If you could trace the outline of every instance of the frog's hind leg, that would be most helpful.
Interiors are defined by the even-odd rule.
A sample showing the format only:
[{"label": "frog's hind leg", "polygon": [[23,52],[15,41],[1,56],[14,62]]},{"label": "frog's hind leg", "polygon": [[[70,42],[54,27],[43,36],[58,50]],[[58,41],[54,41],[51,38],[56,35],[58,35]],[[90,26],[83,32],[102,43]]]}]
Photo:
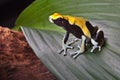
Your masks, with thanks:
[{"label": "frog's hind leg", "polygon": [[86,38],[83,34],[82,37],[82,41],[78,51],[74,52],[70,54],[74,59],[86,50],[85,49]]},{"label": "frog's hind leg", "polygon": [[93,46],[91,50],[91,52],[93,52],[97,47],[100,52],[101,50],[101,49],[104,43],[104,35],[103,31],[99,30],[98,30],[96,35],[94,39],[93,37],[91,40],[91,44],[92,42]]}]

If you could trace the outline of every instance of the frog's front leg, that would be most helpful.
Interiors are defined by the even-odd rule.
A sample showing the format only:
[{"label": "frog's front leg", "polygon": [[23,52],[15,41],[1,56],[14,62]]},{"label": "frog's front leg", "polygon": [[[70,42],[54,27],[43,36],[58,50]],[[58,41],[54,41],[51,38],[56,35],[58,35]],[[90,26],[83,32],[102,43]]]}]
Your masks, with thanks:
[{"label": "frog's front leg", "polygon": [[73,49],[73,47],[71,45],[77,41],[79,40],[76,39],[72,41],[67,44],[67,43],[69,36],[70,33],[68,32],[67,31],[64,37],[63,36],[62,44],[62,48],[59,52],[59,54],[63,52],[64,52],[63,55],[66,56],[67,54],[67,49]]},{"label": "frog's front leg", "polygon": [[101,50],[101,49],[104,43],[104,35],[103,31],[99,30],[98,30],[94,38],[91,39],[91,44],[92,42],[93,46],[91,50],[92,53],[95,49],[99,48],[98,49],[100,52]]},{"label": "frog's front leg", "polygon": [[73,53],[71,53],[71,56],[75,59],[77,56],[85,51],[86,39],[86,38],[83,34],[82,37],[82,41],[78,51],[77,51]]}]

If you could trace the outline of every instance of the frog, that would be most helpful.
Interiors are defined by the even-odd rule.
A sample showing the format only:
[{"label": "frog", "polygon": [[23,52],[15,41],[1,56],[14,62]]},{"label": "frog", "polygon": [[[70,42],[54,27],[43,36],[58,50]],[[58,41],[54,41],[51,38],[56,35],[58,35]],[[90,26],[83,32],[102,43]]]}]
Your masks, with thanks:
[{"label": "frog", "polygon": [[[64,56],[68,55],[67,49],[68,51],[68,49],[72,49],[75,47],[71,46],[71,45],[78,41],[81,41],[81,44],[78,45],[78,49],[80,49],[76,51],[71,53],[70,55],[74,58],[75,58],[82,53],[84,53],[86,50],[86,45],[89,41],[92,45],[92,49],[90,51],[92,54],[97,48],[99,52],[100,51],[101,51],[102,46],[103,46],[105,41],[104,34],[103,30],[102,30],[97,26],[93,26],[90,22],[90,21],[82,17],[69,15],[65,15],[58,13],[54,13],[49,16],[49,21],[62,28],[65,30],[65,34],[62,40],[62,49],[58,52],[60,53],[64,52],[63,53]],[[75,39],[72,41],[68,43],[67,40],[68,42],[69,36],[71,33],[74,37],[75,35]]]}]

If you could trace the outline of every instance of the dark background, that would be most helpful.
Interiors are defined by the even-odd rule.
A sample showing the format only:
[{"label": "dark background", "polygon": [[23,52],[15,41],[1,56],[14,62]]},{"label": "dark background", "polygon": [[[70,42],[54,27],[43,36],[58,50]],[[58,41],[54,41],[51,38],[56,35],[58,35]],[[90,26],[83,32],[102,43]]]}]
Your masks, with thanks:
[{"label": "dark background", "polygon": [[35,0],[0,0],[0,26],[2,26],[12,28],[14,25],[17,18],[21,12],[23,10]]}]

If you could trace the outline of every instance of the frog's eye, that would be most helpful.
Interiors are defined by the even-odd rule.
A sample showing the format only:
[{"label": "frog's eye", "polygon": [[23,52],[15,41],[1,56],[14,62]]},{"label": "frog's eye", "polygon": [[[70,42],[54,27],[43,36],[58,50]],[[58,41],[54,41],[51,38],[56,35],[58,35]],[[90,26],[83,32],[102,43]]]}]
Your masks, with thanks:
[{"label": "frog's eye", "polygon": [[61,21],[62,24],[64,24],[64,21]]},{"label": "frog's eye", "polygon": [[56,19],[59,21],[62,21],[62,19],[60,18]]},{"label": "frog's eye", "polygon": [[61,18],[59,18],[56,20],[62,24],[64,23],[63,19]]}]

